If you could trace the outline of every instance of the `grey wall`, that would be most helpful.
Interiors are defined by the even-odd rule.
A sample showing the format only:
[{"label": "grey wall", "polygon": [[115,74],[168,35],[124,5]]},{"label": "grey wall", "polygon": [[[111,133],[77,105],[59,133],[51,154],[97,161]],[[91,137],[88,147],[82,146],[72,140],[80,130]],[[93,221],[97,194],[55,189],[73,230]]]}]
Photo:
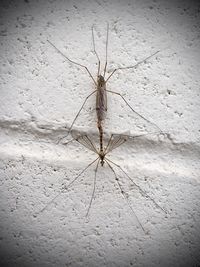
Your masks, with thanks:
[{"label": "grey wall", "polygon": [[[76,267],[83,266],[146,266],[157,267],[200,266],[199,243],[200,198],[199,171],[200,141],[199,108],[200,30],[200,5],[193,1],[41,1],[1,1],[0,34],[1,53],[0,98],[0,251],[0,266],[72,266]],[[118,166],[112,165],[125,194],[121,194],[113,173],[107,164],[98,167],[95,197],[92,204],[88,218],[85,217],[91,197],[93,188],[95,164],[89,167],[66,192],[59,195],[53,202],[46,206],[60,191],[62,187],[74,179],[97,155],[75,141],[67,146],[57,143],[66,133],[85,98],[95,89],[93,82],[85,70],[66,61],[47,41],[48,39],[70,58],[88,67],[96,80],[97,60],[92,50],[91,26],[94,25],[96,47],[103,67],[105,57],[106,23],[109,22],[108,74],[116,67],[133,65],[146,57],[159,50],[158,54],[136,68],[116,72],[107,84],[107,89],[121,93],[135,110],[149,120],[155,123],[167,134],[163,136],[159,135],[156,127],[132,112],[119,96],[108,93],[108,113],[104,124],[106,144],[112,133],[118,134],[127,133],[133,135],[146,134],[140,138],[131,138],[120,147],[108,154],[108,158],[120,166],[128,176]],[[74,127],[81,134],[85,131],[98,148],[98,130],[96,126],[95,103],[95,94],[89,98]],[[144,196],[134,183],[147,192],[149,198]],[[156,206],[150,197],[161,207]]]}]

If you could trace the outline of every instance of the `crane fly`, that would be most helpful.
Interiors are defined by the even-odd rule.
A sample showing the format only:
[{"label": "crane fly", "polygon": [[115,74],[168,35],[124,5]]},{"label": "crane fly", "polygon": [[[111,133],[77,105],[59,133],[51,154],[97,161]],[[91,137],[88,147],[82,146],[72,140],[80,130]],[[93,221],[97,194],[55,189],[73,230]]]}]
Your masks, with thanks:
[{"label": "crane fly", "polygon": [[[51,204],[63,193],[67,192],[70,187],[76,182],[87,169],[96,163],[94,177],[93,188],[91,197],[86,214],[86,218],[88,216],[94,199],[95,193],[97,176],[97,172],[99,165],[102,166],[107,165],[114,175],[115,180],[122,195],[126,201],[130,209],[137,220],[143,231],[146,233],[144,228],[130,204],[128,198],[125,193],[122,187],[118,176],[114,168],[118,168],[133,185],[135,187],[139,190],[139,192],[144,198],[149,200],[158,208],[164,212],[167,213],[165,209],[158,204],[152,197],[147,194],[147,192],[140,187],[120,165],[117,164],[113,161],[108,158],[108,154],[126,142],[130,137],[125,135],[118,135],[112,134],[108,141],[106,146],[101,150],[100,144],[98,149],[95,144],[87,134],[81,135],[76,134],[72,131],[73,140],[67,141],[66,145],[73,141],[77,142],[96,154],[98,156],[91,162],[70,182],[67,185],[63,184],[62,188],[56,196],[52,200],[47,203],[43,209],[39,211],[39,213],[44,211]],[[143,136],[147,134],[142,134],[132,137],[133,139]]]},{"label": "crane fly", "polygon": [[107,23],[106,46],[105,64],[102,72],[101,67],[101,62],[98,54],[96,50],[94,34],[94,24],[92,27],[92,37],[93,51],[96,56],[98,63],[97,77],[95,81],[95,79],[89,70],[88,67],[73,60],[72,60],[56,47],[52,42],[48,40],[49,44],[54,47],[55,50],[60,54],[68,61],[73,64],[78,66],[83,69],[88,73],[94,84],[95,89],[86,97],[83,103],[78,111],[69,128],[67,135],[60,139],[68,138],[67,137],[71,132],[74,125],[81,112],[89,98],[96,93],[96,104],[97,126],[99,131],[100,147],[103,151],[103,121],[105,120],[107,109],[107,93],[110,93],[119,96],[134,114],[155,127],[155,128],[161,132],[163,131],[153,122],[152,122],[137,112],[128,102],[123,95],[118,92],[112,91],[107,89],[107,83],[113,75],[116,72],[120,70],[131,69],[136,69],[140,65],[148,60],[161,51],[157,51],[133,65],[132,66],[120,67],[116,68],[106,77],[107,66],[108,60],[108,44],[109,28],[109,24]]},{"label": "crane fly", "polygon": [[[120,96],[132,112],[147,122],[151,124],[159,130],[159,133],[162,133],[161,129],[154,123],[150,121],[133,109],[123,96],[120,93],[109,90],[107,90],[106,86],[108,81],[113,75],[117,71],[126,69],[135,68],[147,60],[156,55],[159,51],[156,52],[151,55],[140,61],[136,64],[132,66],[115,68],[107,78],[106,76],[107,64],[108,46],[108,42],[109,24],[107,24],[106,51],[106,59],[102,74],[101,71],[101,64],[100,59],[96,51],[94,36],[94,29],[92,26],[92,31],[93,49],[98,61],[97,79],[95,80],[89,70],[86,66],[74,61],[70,59],[57,48],[52,42],[48,41],[63,57],[73,64],[85,69],[93,81],[95,86],[95,90],[88,95],[85,99],[83,103],[71,124],[69,128],[67,136],[63,137],[66,138],[70,132],[73,138],[73,139],[65,143],[65,146],[74,140],[96,154],[97,158],[95,159],[84,168],[68,185],[64,185],[58,194],[49,202],[46,205],[40,212],[44,211],[48,206],[52,203],[63,193],[67,191],[72,184],[79,179],[79,178],[88,168],[94,164],[96,164],[92,194],[87,211],[86,216],[88,216],[94,198],[96,186],[97,172],[100,164],[102,166],[107,165],[114,175],[116,182],[121,193],[125,199],[132,212],[143,230],[145,232],[144,228],[140,222],[138,218],[130,204],[128,199],[122,187],[115,169],[116,168],[120,169],[123,173],[139,191],[142,196],[152,201],[156,207],[160,209],[166,213],[166,211],[150,196],[137,184],[133,180],[124,170],[121,166],[117,164],[108,158],[108,154],[126,142],[130,136],[126,135],[112,134],[110,137],[106,146],[104,146],[103,129],[103,121],[105,120],[107,109],[107,93],[111,93]],[[99,133],[99,148],[97,148],[95,144],[87,134],[76,136],[74,136],[72,129],[76,121],[88,99],[96,93],[96,105],[97,125]],[[131,138],[136,138],[147,134],[141,134],[137,136],[131,136]]]}]

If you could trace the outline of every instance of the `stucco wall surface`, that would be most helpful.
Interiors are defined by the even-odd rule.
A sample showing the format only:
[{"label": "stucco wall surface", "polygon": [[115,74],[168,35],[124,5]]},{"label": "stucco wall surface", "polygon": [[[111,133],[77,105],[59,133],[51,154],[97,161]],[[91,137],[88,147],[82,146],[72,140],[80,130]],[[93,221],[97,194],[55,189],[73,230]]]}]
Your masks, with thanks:
[{"label": "stucco wall surface", "polygon": [[[89,266],[93,267],[108,266],[140,266],[157,267],[200,266],[200,254],[199,250],[200,236],[200,179],[199,174],[200,160],[199,86],[200,68],[200,6],[197,1],[119,1],[57,1],[0,1],[0,43],[1,47],[0,88],[0,257],[0,266],[48,266]],[[70,59],[88,67],[95,79],[97,74],[97,59],[93,51],[91,27],[94,26],[95,45],[103,68],[105,60],[107,22],[109,26],[107,77],[115,68],[134,65],[155,52],[160,51],[155,55],[135,68],[116,71],[107,84],[107,90],[119,92],[136,111],[159,127],[166,134],[158,136],[158,128],[141,118],[129,108],[120,96],[108,92],[108,110],[106,119],[103,125],[105,132],[104,140],[106,145],[112,133],[135,135],[146,133],[143,136],[129,139],[122,145],[110,152],[106,157],[121,167],[111,163],[124,193],[122,194],[113,172],[106,163],[98,167],[96,181],[96,189],[89,216],[85,216],[91,199],[95,174],[95,164],[91,165],[72,185],[68,190],[60,194],[62,187],[68,184],[98,156],[77,142],[66,145],[57,142],[67,134],[68,129],[86,97],[95,89],[93,81],[85,69],[66,60],[47,40],[51,42]],[[97,146],[99,141],[95,110],[95,93],[89,99],[73,127],[81,134],[86,133]],[[69,135],[64,141],[71,139]]]}]

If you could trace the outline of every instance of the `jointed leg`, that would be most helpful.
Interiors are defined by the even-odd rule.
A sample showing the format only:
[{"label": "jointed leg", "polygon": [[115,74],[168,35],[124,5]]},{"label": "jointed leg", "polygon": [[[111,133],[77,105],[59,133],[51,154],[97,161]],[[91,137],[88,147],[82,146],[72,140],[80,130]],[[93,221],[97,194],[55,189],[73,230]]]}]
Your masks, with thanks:
[{"label": "jointed leg", "polygon": [[141,115],[133,109],[127,101],[120,93],[108,90],[106,90],[106,91],[117,95],[121,97],[128,107],[137,115],[141,118],[148,122],[149,123],[153,125],[158,129],[159,129],[160,133],[161,132],[163,131],[154,123],[150,121],[143,116]]},{"label": "jointed leg", "polygon": [[144,232],[145,233],[146,233],[145,230],[137,216],[130,204],[127,197],[126,197],[125,193],[122,188],[121,183],[120,185],[119,180],[113,168],[106,159],[106,162],[114,174],[116,182],[117,182],[119,188],[122,195],[126,201],[129,207],[137,220],[139,224]]},{"label": "jointed leg", "polygon": [[88,73],[89,75],[92,79],[95,85],[97,85],[95,80],[94,79],[92,75],[86,66],[85,66],[70,59],[56,47],[51,41],[47,40],[57,51],[59,53],[66,59],[70,62],[83,68],[85,68],[85,69]]},{"label": "jointed leg", "polygon": [[51,201],[47,203],[45,207],[36,214],[37,216],[40,212],[41,213],[52,203],[63,193],[68,190],[71,185],[87,170],[90,166],[96,162],[98,158],[96,158],[96,159],[86,166],[86,168],[84,168],[70,183],[66,186],[65,184],[63,187],[60,191]]},{"label": "jointed leg", "polygon": [[69,129],[68,133],[66,137],[68,136],[71,131],[74,124],[79,115],[85,104],[89,97],[93,95],[97,90],[94,91],[86,97],[86,98],[78,112],[73,121]]},{"label": "jointed leg", "polygon": [[156,51],[156,52],[142,60],[135,64],[136,65],[125,67],[121,67],[114,69],[112,73],[110,74],[106,80],[106,83],[116,71],[119,70],[127,69],[134,68],[138,67],[141,63],[143,63],[147,60],[154,56],[155,55],[161,51]]},{"label": "jointed leg", "polygon": [[96,185],[96,177],[99,163],[100,159],[99,159],[97,163],[97,165],[95,169],[95,173],[94,182],[92,194],[90,202],[88,208],[86,215],[87,218],[89,214],[89,213],[92,203],[92,202],[94,198],[95,191]]},{"label": "jointed leg", "polygon": [[154,199],[147,194],[140,186],[136,184],[130,176],[124,171],[120,165],[118,165],[112,161],[107,158],[107,161],[111,162],[113,164],[119,168],[127,177],[132,183],[133,185],[139,189],[139,191],[143,197],[150,199],[154,204],[157,208],[161,209],[163,212],[167,214],[167,211],[158,204],[157,203]]}]

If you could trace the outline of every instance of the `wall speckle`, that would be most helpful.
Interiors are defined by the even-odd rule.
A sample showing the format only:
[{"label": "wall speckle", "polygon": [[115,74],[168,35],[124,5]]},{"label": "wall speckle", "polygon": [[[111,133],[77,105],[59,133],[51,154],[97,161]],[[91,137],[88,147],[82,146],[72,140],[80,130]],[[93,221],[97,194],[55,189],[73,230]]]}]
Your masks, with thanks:
[{"label": "wall speckle", "polygon": [[[200,200],[199,165],[200,147],[199,101],[200,37],[199,19],[200,5],[195,1],[166,1],[162,0],[138,1],[98,1],[49,1],[11,1],[1,1],[0,32],[1,58],[0,93],[0,189],[0,266],[64,266],[119,267],[134,266],[167,267],[200,266],[199,242]],[[146,134],[140,138],[131,139],[108,155],[109,159],[121,166],[128,176],[117,166],[113,166],[129,204],[124,200],[112,171],[106,164],[98,167],[95,197],[88,218],[85,217],[91,197],[94,178],[94,165],[87,169],[69,189],[47,205],[60,191],[62,187],[74,179],[97,156],[89,150],[75,142],[65,146],[57,141],[65,136],[77,112],[85,99],[94,89],[94,84],[86,71],[67,61],[47,41],[51,41],[56,47],[73,60],[87,66],[95,78],[97,71],[97,60],[93,52],[91,28],[94,24],[95,44],[103,66],[105,59],[106,27],[109,22],[108,65],[109,74],[114,68],[133,65],[159,50],[158,54],[134,69],[117,71],[108,82],[107,89],[121,93],[136,111],[158,125],[167,135]],[[131,111],[119,96],[108,94],[108,112],[105,124],[105,143],[109,140],[111,133],[125,133],[136,135],[141,132],[150,133],[157,131],[156,127],[139,117]],[[95,94],[88,101],[74,127],[78,131],[87,133],[98,146],[98,130],[96,126],[95,104]],[[134,182],[148,194],[149,198],[143,195]]]}]

